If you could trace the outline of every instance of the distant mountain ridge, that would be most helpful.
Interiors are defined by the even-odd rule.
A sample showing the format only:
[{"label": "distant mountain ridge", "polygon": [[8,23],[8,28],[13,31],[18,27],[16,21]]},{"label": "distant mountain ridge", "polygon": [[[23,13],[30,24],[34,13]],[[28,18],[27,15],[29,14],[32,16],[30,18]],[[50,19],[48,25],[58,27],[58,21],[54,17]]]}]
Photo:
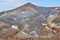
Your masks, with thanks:
[{"label": "distant mountain ridge", "polygon": [[[27,3],[17,8],[10,10],[2,12],[0,12],[0,14],[4,14],[6,12],[11,12],[17,10],[23,10],[27,8],[27,7],[31,7],[35,9],[40,13],[42,12],[43,10],[44,13],[47,12],[46,14],[52,12],[54,10],[59,10],[60,12],[60,7],[41,7],[43,6],[40,7],[35,5],[31,3]],[[41,12],[40,12],[40,11],[41,11]]]}]

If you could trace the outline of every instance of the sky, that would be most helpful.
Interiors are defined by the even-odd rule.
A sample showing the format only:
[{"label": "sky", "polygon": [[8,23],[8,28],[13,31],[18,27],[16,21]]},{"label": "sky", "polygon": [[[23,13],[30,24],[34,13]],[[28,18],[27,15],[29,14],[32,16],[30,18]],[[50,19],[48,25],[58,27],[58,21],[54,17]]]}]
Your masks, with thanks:
[{"label": "sky", "polygon": [[55,7],[55,6],[59,7],[60,5],[60,0],[0,0],[0,12],[10,10],[18,7],[24,4],[29,2],[34,4],[38,6],[51,7]]}]

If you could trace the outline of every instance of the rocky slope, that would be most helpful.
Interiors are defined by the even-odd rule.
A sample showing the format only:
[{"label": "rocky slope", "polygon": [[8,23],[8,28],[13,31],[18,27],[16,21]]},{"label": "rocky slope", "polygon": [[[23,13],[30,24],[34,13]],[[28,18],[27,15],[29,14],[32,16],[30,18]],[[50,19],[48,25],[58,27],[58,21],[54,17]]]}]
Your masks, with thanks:
[{"label": "rocky slope", "polygon": [[[52,39],[52,37],[55,38],[53,37],[58,35],[56,35],[51,31],[47,29],[46,30],[46,25],[44,25],[42,24],[45,23],[46,24],[47,22],[47,18],[50,17],[50,16],[58,13],[60,16],[60,7],[42,7],[34,5],[30,3],[28,3],[24,5],[15,9],[3,12],[0,12],[0,27],[1,25],[0,30],[1,35],[4,35],[0,37],[2,38],[0,39],[4,38],[5,37],[5,33],[7,36],[14,34],[13,33],[17,34],[14,36],[9,37],[11,39],[11,37],[14,37],[12,39],[15,38],[17,38],[18,36],[18,39],[15,40],[18,40],[19,38],[19,37],[22,38],[20,37],[24,38],[23,37],[35,38],[35,37],[39,39],[39,38],[43,38],[44,39],[45,38],[45,40],[46,40],[47,37],[48,38]],[[13,28],[18,31],[13,32],[14,30],[12,32],[12,29],[10,33],[10,29],[11,29]],[[60,21],[55,21],[58,19],[54,19],[56,20],[53,20],[53,22],[60,22]],[[59,16],[58,20],[60,20],[59,18],[60,18]],[[8,38],[6,39],[9,40]],[[4,32],[4,30],[5,30],[5,31]],[[9,33],[8,34],[8,32],[9,32]],[[42,33],[43,33],[43,34],[42,35]],[[59,35],[60,35],[60,34],[59,33]],[[4,40],[5,39],[3,39],[3,40]],[[37,39],[36,38],[36,40],[37,40]],[[3,36],[4,36],[4,37],[3,37]]]}]

